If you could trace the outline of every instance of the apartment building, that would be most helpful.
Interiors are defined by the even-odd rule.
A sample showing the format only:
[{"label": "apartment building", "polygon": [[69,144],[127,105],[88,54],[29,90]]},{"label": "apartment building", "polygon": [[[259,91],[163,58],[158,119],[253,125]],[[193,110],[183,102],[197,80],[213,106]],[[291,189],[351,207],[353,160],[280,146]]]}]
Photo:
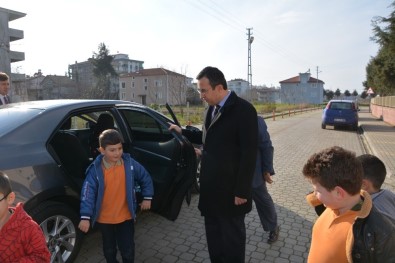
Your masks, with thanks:
[{"label": "apartment building", "polygon": [[120,99],[137,102],[146,105],[155,104],[162,105],[167,102],[172,105],[180,105],[186,103],[186,99],[187,87],[192,86],[192,79],[188,78],[184,75],[162,68],[152,68],[148,69],[143,69],[136,72],[120,75]]},{"label": "apartment building", "polygon": [[[77,88],[81,90],[87,90],[91,89],[96,86],[98,81],[93,72],[94,66],[89,60],[82,62],[77,62],[77,61],[73,64],[69,65],[69,75],[73,81],[75,81]],[[130,57],[126,54],[119,54],[113,55],[112,65],[115,71],[118,75],[125,74],[137,71],[143,69],[144,61],[134,60],[128,58]],[[115,77],[112,77],[110,81],[110,97],[114,99],[119,99],[119,76]]]},{"label": "apartment building", "polygon": [[22,61],[26,58],[24,52],[18,52],[11,49],[10,43],[24,38],[24,31],[12,28],[9,25],[9,21],[10,22],[23,17],[27,14],[3,8],[0,7],[0,35],[1,33],[0,42],[0,71],[7,73],[10,77],[12,87],[9,95],[12,101],[14,102],[22,100],[23,98],[27,96],[26,91],[24,84],[24,74],[12,73],[11,70],[11,63]]}]

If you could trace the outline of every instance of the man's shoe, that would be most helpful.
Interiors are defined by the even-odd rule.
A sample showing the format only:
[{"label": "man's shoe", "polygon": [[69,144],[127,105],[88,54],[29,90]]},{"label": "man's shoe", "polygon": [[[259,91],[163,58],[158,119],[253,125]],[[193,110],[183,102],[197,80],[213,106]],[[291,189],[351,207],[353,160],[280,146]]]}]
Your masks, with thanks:
[{"label": "man's shoe", "polygon": [[277,241],[279,236],[280,228],[278,225],[275,229],[275,230],[269,232],[269,237],[267,242],[268,244],[272,244]]}]

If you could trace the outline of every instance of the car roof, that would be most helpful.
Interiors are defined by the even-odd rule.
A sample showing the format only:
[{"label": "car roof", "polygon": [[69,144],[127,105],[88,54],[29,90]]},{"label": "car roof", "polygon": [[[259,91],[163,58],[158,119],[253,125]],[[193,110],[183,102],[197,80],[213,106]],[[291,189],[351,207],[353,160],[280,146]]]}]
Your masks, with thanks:
[{"label": "car roof", "polygon": [[355,101],[353,100],[343,100],[337,99],[335,100],[331,100],[328,102],[342,102],[351,103],[355,103]]},{"label": "car roof", "polygon": [[41,141],[46,140],[60,122],[66,115],[75,110],[84,109],[106,107],[122,106],[149,109],[148,107],[134,102],[117,100],[94,100],[72,99],[67,99],[63,100],[50,100],[32,101],[7,104],[6,107],[0,110],[8,110],[11,115],[13,111],[37,110],[36,115],[23,124],[24,128],[20,129],[17,127],[8,131],[0,137],[1,143],[8,141],[8,143],[29,143],[29,141]]},{"label": "car roof", "polygon": [[122,105],[123,104],[128,106],[133,105],[137,107],[141,107],[145,108],[146,106],[134,102],[118,100],[110,100],[88,99],[61,99],[57,100],[47,100],[31,101],[15,103],[9,105],[9,107],[39,109],[46,110],[64,108],[77,108],[93,106],[118,105]]},{"label": "car roof", "polygon": [[[50,100],[32,101],[8,104],[1,107],[0,111],[4,111],[3,114],[7,114],[13,116],[5,120],[11,122],[26,111],[30,118],[17,124],[17,126],[11,128],[0,135],[0,155],[4,156],[7,162],[11,163],[16,156],[20,157],[23,152],[23,157],[26,161],[34,155],[44,159],[39,161],[44,163],[48,160],[49,156],[46,149],[46,143],[55,129],[68,114],[77,110],[83,110],[118,107],[116,108],[129,107],[151,111],[149,107],[134,102],[117,100],[93,100],[71,99],[69,100]],[[5,127],[9,127],[8,123],[4,123]]]}]

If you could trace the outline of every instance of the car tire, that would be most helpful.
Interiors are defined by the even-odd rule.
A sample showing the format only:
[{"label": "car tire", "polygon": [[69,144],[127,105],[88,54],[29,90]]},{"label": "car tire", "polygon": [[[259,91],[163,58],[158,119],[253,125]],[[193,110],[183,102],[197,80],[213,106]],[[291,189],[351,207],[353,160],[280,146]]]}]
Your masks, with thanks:
[{"label": "car tire", "polygon": [[354,131],[358,131],[358,123],[357,123],[352,126],[352,127]]},{"label": "car tire", "polygon": [[326,125],[323,123],[322,122],[321,127],[322,129],[326,129]]},{"label": "car tire", "polygon": [[48,248],[51,254],[51,262],[64,262],[69,263],[74,261],[80,249],[82,243],[83,235],[78,229],[79,216],[75,211],[65,204],[58,202],[44,202],[29,213],[35,221],[39,224],[44,233]]}]

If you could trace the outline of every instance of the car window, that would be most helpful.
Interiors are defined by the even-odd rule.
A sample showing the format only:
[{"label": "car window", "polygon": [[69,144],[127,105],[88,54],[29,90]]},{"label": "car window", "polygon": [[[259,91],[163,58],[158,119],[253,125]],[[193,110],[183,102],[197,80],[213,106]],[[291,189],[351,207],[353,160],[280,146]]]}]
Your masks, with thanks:
[{"label": "car window", "polygon": [[352,104],[353,103],[341,102],[332,102],[330,105],[330,109],[332,109],[339,110],[344,109],[348,110],[353,109]]},{"label": "car window", "polygon": [[[158,141],[163,140],[167,140],[171,134],[166,128],[161,125],[151,116],[144,112],[128,110],[121,111],[128,125],[129,126],[134,140],[153,140]],[[162,136],[166,134],[168,136]]]}]

